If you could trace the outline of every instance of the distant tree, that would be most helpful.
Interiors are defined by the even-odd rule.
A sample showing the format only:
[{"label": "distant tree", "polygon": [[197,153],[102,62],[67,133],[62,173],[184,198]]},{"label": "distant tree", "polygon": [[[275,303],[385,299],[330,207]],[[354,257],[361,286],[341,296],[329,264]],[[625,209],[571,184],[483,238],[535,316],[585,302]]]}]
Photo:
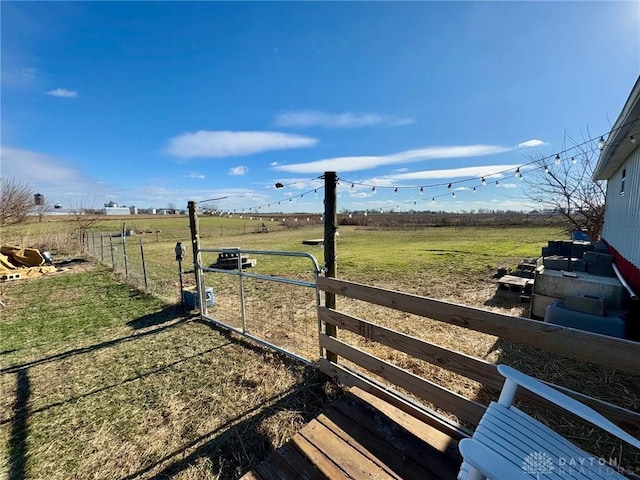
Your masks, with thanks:
[{"label": "distant tree", "polygon": [[546,159],[541,153],[535,154],[529,157],[541,168],[527,174],[525,192],[528,197],[539,204],[541,209],[551,212],[556,216],[561,215],[565,220],[567,233],[576,230],[586,232],[591,240],[597,240],[602,230],[604,219],[605,188],[603,182],[592,180],[594,170],[597,162],[599,151],[595,142],[583,142],[579,144],[566,134],[562,150],[567,152],[566,143],[576,145],[574,152],[568,158]]},{"label": "distant tree", "polygon": [[75,224],[81,250],[84,251],[87,240],[88,232],[93,226],[99,222],[101,218],[100,211],[95,208],[92,202],[87,199],[78,200],[69,202],[67,207],[72,217]]},{"label": "distant tree", "polygon": [[43,202],[44,203],[38,204],[36,204],[34,208],[34,212],[36,213],[38,220],[40,224],[43,220],[44,216],[46,213],[51,211],[51,206]]},{"label": "distant tree", "polygon": [[0,225],[5,225],[18,224],[24,222],[34,205],[34,189],[26,183],[10,177],[0,177]]}]

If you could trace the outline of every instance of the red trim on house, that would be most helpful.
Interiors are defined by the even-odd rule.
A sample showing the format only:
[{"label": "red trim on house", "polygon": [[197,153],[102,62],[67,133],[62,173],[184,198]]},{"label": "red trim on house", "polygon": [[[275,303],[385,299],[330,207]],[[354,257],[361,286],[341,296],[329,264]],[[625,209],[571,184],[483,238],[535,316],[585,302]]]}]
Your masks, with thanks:
[{"label": "red trim on house", "polygon": [[640,268],[629,261],[622,255],[610,244],[604,239],[602,239],[609,251],[614,257],[614,262],[622,275],[627,282],[636,292],[640,292]]}]

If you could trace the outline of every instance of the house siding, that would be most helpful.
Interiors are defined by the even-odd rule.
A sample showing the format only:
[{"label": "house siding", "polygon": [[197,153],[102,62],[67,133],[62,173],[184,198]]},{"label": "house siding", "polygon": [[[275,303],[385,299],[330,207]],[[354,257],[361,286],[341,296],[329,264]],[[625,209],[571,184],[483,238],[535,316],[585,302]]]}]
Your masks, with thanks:
[{"label": "house siding", "polygon": [[[611,252],[616,258],[616,264],[625,278],[636,290],[640,290],[640,147],[635,150],[607,182],[607,189],[605,213],[605,220],[602,235],[603,240],[607,243]],[[626,171],[624,183],[624,194],[621,194],[623,171]]]}]

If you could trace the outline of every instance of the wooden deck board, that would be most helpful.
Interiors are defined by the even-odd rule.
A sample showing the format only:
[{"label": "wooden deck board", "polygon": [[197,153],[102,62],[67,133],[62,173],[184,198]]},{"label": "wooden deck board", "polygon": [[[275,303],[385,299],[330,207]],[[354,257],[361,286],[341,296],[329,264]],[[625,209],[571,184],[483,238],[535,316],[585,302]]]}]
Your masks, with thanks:
[{"label": "wooden deck board", "polygon": [[314,480],[322,478],[341,479],[455,479],[461,462],[455,440],[378,398],[357,388],[352,388],[349,392],[300,430],[291,440],[245,476],[245,480],[262,479],[266,480],[296,478]]}]

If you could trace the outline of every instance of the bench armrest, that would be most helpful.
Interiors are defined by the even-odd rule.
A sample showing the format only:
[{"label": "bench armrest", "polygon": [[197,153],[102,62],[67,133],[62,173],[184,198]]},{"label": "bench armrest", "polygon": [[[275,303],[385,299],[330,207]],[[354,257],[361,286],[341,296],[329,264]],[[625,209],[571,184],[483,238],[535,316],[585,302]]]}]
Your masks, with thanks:
[{"label": "bench armrest", "polygon": [[591,408],[555,389],[513,368],[506,365],[498,365],[497,368],[499,373],[505,377],[509,381],[536,394],[541,397],[593,424],[635,447],[640,449],[640,440],[632,436],[617,426],[600,414]]}]

